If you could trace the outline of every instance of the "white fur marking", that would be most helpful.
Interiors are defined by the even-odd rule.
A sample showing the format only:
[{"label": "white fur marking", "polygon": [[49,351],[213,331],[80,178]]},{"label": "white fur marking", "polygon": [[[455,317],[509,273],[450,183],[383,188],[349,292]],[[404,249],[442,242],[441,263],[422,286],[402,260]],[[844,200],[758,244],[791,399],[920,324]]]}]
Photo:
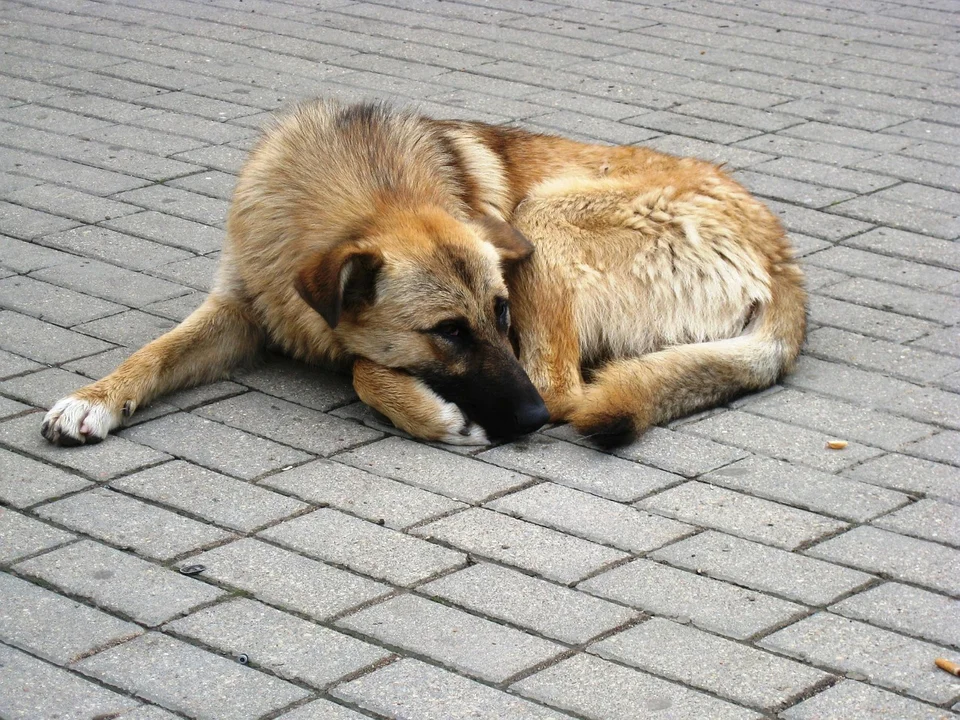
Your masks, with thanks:
[{"label": "white fur marking", "polygon": [[120,425],[120,417],[114,415],[105,404],[82,400],[74,396],[68,396],[58,401],[47,413],[44,421],[46,428],[45,437],[52,442],[59,444],[61,437],[69,437],[86,443],[91,438],[104,439],[110,431]]}]

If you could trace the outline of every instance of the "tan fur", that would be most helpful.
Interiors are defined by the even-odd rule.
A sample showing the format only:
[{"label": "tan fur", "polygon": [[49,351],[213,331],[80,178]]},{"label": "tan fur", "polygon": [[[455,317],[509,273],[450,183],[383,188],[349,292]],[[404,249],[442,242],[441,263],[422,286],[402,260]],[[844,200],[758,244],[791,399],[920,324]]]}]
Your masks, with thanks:
[{"label": "tan fur", "polygon": [[253,353],[264,337],[301,360],[352,365],[357,394],[403,429],[424,439],[471,442],[484,439],[466,416],[423,383],[419,372],[468,373],[466,360],[430,329],[449,321],[461,322],[478,344],[497,349],[507,341],[494,316],[497,301],[510,295],[513,339],[521,364],[555,420],[567,421],[604,443],[625,439],[647,427],[771,384],[792,367],[803,339],[805,322],[803,280],[776,217],[713,164],[632,147],[605,147],[476,123],[428,120],[417,115],[307,103],[269,128],[241,172],[228,221],[228,234],[216,287],[202,307],[177,328],[134,354],[112,374],[57,403],[44,422],[44,436],[63,445],[97,441],[120,422],[121,415],[165,392],[219,376]]}]

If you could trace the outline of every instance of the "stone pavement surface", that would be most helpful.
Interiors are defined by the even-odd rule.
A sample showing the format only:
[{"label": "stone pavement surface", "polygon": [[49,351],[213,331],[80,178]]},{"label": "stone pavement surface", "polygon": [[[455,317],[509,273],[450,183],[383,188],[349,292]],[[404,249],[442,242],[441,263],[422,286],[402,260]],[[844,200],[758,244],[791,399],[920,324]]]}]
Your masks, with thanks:
[{"label": "stone pavement surface", "polygon": [[[879,720],[958,718],[960,681],[933,666],[939,656],[960,660],[960,124],[960,7],[955,0],[382,0],[0,0],[0,588],[0,718],[278,718],[300,720],[501,718]],[[639,144],[723,162],[784,219],[808,273],[811,331],[799,368],[782,386],[646,434],[640,441],[608,456],[559,427],[497,448],[453,449],[420,444],[380,425],[357,401],[347,381],[278,359],[155,403],[133,426],[93,448],[53,449],[38,434],[42,410],[188,315],[211,284],[235,173],[270,111],[317,94],[352,100],[383,96],[436,115],[512,123],[595,141]],[[831,437],[850,442],[842,451],[824,447]]]}]

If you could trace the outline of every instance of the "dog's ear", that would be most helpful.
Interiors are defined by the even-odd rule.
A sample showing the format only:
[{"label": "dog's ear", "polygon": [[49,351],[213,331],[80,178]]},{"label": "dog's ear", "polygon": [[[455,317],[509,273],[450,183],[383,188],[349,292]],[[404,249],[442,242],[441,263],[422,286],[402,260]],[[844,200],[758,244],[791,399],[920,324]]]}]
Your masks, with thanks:
[{"label": "dog's ear", "polygon": [[482,228],[485,239],[496,247],[499,253],[501,260],[504,264],[511,264],[529,258],[534,251],[534,246],[525,236],[508,223],[488,215],[482,215],[475,220]]},{"label": "dog's ear", "polygon": [[350,243],[336,246],[305,263],[295,278],[295,286],[302,299],[320,314],[332,329],[337,326],[344,310],[354,309],[364,303],[375,300],[376,277],[383,263],[383,257],[374,250],[360,248]]}]

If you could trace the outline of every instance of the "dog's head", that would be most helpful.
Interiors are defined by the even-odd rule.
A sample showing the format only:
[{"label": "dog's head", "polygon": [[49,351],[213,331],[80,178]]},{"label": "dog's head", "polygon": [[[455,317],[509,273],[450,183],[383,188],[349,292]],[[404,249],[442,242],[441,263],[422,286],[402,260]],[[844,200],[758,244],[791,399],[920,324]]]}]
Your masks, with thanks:
[{"label": "dog's head", "polygon": [[444,399],[456,405],[492,438],[508,438],[535,430],[549,418],[545,405],[516,358],[509,339],[510,313],[504,269],[531,256],[533,245],[505,222],[486,217],[465,223],[436,208],[386,211],[355,233],[304,265],[295,283],[302,298],[321,314],[347,352],[392,368],[401,369],[419,378]]}]

